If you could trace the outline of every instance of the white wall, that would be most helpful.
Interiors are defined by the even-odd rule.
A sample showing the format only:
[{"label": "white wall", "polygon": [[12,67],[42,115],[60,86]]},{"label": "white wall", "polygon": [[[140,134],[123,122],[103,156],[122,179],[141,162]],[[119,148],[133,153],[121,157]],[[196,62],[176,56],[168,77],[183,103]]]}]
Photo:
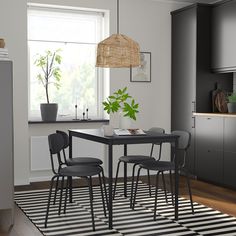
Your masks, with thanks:
[{"label": "white wall", "polygon": [[[150,51],[152,54],[152,83],[130,83],[130,69],[111,69],[110,88],[111,92],[123,87],[127,86],[131,95],[133,95],[140,104],[140,112],[136,126],[145,129],[155,126],[160,126],[170,131],[171,67],[171,11],[184,6],[183,4],[175,4],[172,2],[145,0],[124,0],[120,2],[120,32],[129,36],[139,42],[142,51]],[[34,173],[30,172],[30,156],[29,137],[32,135],[46,135],[58,129],[66,130],[69,128],[84,127],[88,125],[74,124],[55,124],[51,125],[47,124],[28,125],[27,115],[28,103],[27,61],[27,0],[6,0],[1,2],[0,15],[0,37],[5,38],[10,57],[14,63],[14,114],[15,136],[15,184],[25,184],[29,183],[29,177],[36,178],[47,175],[49,173],[41,172]],[[110,33],[116,33],[116,0],[69,0],[65,1],[61,0],[33,0],[28,2],[39,3],[65,5],[89,8],[106,9],[110,10]],[[135,145],[128,149],[130,153],[141,152],[146,153],[148,148],[145,144],[145,148]],[[122,153],[121,147],[115,147],[114,152],[115,161]],[[91,127],[98,127],[102,124],[95,124]],[[166,158],[168,155],[168,147],[165,151]]]}]

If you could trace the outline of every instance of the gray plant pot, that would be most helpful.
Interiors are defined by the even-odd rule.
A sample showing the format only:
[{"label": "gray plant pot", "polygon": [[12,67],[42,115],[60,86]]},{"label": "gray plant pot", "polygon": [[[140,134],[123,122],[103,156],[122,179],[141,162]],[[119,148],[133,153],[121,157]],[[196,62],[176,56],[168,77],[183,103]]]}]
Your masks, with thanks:
[{"label": "gray plant pot", "polygon": [[235,102],[233,103],[227,103],[228,111],[230,113],[236,113],[236,103]]},{"label": "gray plant pot", "polygon": [[42,121],[56,121],[57,117],[58,105],[57,103],[44,103],[40,104],[41,115]]}]

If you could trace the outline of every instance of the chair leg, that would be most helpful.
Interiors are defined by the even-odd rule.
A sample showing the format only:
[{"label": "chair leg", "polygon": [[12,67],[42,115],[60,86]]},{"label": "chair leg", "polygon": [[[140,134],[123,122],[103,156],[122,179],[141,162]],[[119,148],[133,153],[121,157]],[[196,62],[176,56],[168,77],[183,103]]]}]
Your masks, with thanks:
[{"label": "chair leg", "polygon": [[69,177],[67,177],[66,186],[65,200],[64,205],[64,214],[66,214],[66,209],[68,196],[69,182]]},{"label": "chair leg", "polygon": [[163,184],[164,191],[165,195],[166,203],[168,203],[167,193],[166,188],[165,180],[163,171],[161,171]]},{"label": "chair leg", "polygon": [[152,196],[151,189],[151,185],[150,176],[150,172],[147,168],[148,180],[149,188],[149,192],[150,198]]},{"label": "chair leg", "polygon": [[188,188],[190,200],[192,212],[192,214],[194,214],[194,210],[192,196],[190,184],[189,175],[187,171],[186,176],[186,177]]},{"label": "chair leg", "polygon": [[130,201],[130,208],[132,208],[132,204],[133,194],[134,182],[135,168],[137,165],[138,164],[134,164],[133,166],[132,173],[132,179],[131,186]]},{"label": "chair leg", "polygon": [[156,221],[156,216],[157,204],[158,192],[158,188],[159,174],[161,172],[158,171],[156,175],[156,185],[155,196],[154,211],[154,221]]},{"label": "chair leg", "polygon": [[102,181],[101,176],[102,175],[98,174],[99,178],[100,189],[101,193],[102,203],[103,205],[104,215],[106,218],[106,209],[104,197],[103,192]]},{"label": "chair leg", "polygon": [[124,197],[127,198],[127,164],[128,163],[124,162]]},{"label": "chair leg", "polygon": [[119,170],[121,161],[119,161],[117,167],[116,175],[115,180],[113,192],[113,201],[115,199],[116,189],[118,177]]},{"label": "chair leg", "polygon": [[45,223],[44,224],[45,228],[47,228],[47,224],[49,211],[51,198],[52,192],[53,183],[54,179],[58,176],[54,176],[51,178],[50,187],[48,199],[47,210],[46,209]]},{"label": "chair leg", "polygon": [[53,205],[55,205],[57,193],[58,192],[58,188],[59,176],[57,176],[56,181],[55,189],[54,198]]},{"label": "chair leg", "polygon": [[106,182],[103,168],[101,166],[102,178],[104,189],[105,195],[107,207],[108,207],[108,197],[107,193]]},{"label": "chair leg", "polygon": [[174,202],[173,193],[173,187],[172,174],[171,170],[169,171],[170,183],[171,194],[172,202],[173,207],[174,206]]},{"label": "chair leg", "polygon": [[72,194],[72,177],[68,177],[69,179],[69,200],[71,204],[73,200],[72,197],[73,199]]},{"label": "chair leg", "polygon": [[60,215],[61,211],[62,198],[64,183],[64,176],[62,176],[61,185],[60,197],[59,204],[58,215]]},{"label": "chair leg", "polygon": [[92,222],[92,226],[94,232],[95,230],[94,216],[93,205],[93,195],[92,182],[92,178],[90,175],[88,179],[87,177],[89,189],[90,201],[91,214]]},{"label": "chair leg", "polygon": [[139,180],[140,172],[142,168],[140,167],[138,170],[137,174],[136,183],[134,195],[133,200],[133,204],[132,209],[134,209],[135,205],[136,197],[137,193],[138,185]]}]

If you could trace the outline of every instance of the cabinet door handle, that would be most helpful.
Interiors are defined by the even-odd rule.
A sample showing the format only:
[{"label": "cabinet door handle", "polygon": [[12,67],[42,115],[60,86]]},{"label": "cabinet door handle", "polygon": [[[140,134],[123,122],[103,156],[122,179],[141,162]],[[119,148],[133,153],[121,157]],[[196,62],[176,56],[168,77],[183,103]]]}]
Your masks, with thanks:
[{"label": "cabinet door handle", "polygon": [[195,117],[192,117],[192,128],[195,128]]},{"label": "cabinet door handle", "polygon": [[192,101],[192,112],[196,112],[196,102],[194,101]]}]

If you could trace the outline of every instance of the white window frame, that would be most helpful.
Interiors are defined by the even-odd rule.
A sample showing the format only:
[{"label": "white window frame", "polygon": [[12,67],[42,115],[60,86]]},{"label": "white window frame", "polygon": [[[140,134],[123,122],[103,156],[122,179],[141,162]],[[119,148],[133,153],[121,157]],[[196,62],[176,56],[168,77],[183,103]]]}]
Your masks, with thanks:
[{"label": "white window frame", "polygon": [[[107,10],[90,9],[85,8],[71,7],[65,6],[40,4],[28,3],[28,9],[39,10],[65,11],[70,12],[79,12],[84,14],[88,13],[91,14],[91,12],[96,12],[99,14],[103,14],[103,27],[102,38],[106,38],[109,33],[109,11]],[[102,103],[108,95],[109,93],[110,81],[109,83],[110,71],[109,69],[99,68],[97,66],[96,70],[97,78],[97,103],[100,104],[97,108],[97,115],[96,117],[92,117],[92,119],[106,119],[108,118],[105,112],[104,112]],[[28,51],[28,105],[29,103],[28,114],[29,120],[33,119],[37,119],[40,118],[40,112],[35,115],[32,115],[32,113],[30,103],[30,85],[31,87],[30,81],[30,79],[31,81],[29,67],[30,69],[30,55]],[[65,119],[72,119],[76,116],[72,113],[71,116],[66,116]],[[36,41],[34,40],[30,40],[28,36],[27,38],[27,42],[32,41]],[[79,115],[78,113],[78,118],[82,118],[80,113]],[[50,42],[54,42],[49,40],[47,40],[45,41]],[[63,43],[67,43],[68,42],[59,41]],[[28,50],[29,52],[29,47]]]}]

